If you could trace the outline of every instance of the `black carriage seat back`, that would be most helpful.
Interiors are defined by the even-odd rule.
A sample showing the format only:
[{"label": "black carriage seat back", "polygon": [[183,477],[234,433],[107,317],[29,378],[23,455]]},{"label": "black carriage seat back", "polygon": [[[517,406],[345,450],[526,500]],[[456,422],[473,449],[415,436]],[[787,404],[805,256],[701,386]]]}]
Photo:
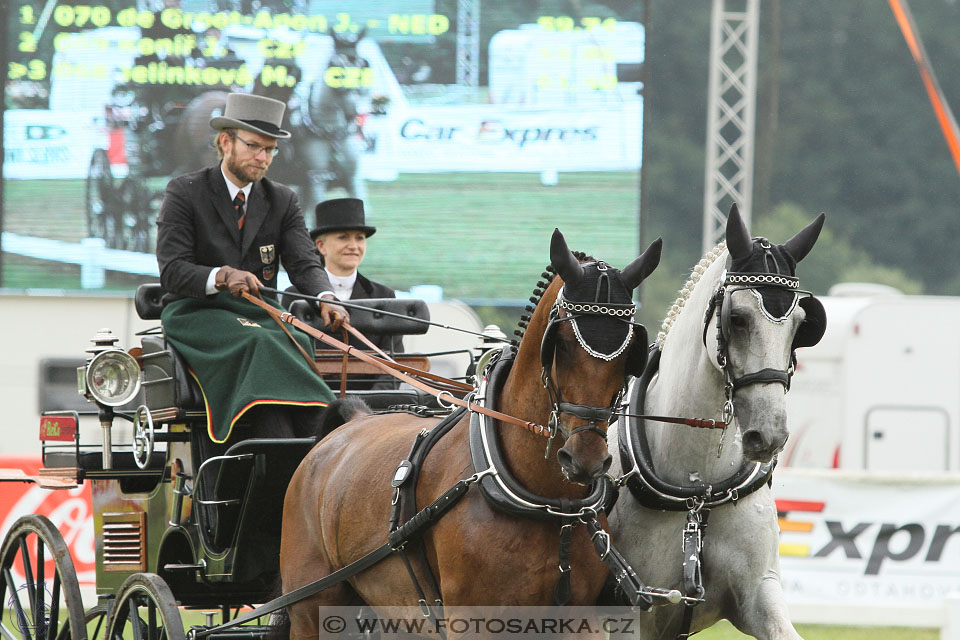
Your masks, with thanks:
[{"label": "black carriage seat back", "polygon": [[[395,335],[421,335],[427,332],[430,326],[417,320],[430,321],[429,309],[423,300],[415,299],[373,298],[369,299],[350,300],[351,305],[359,305],[369,308],[363,310],[351,307],[349,311],[351,325],[364,334]],[[319,312],[313,304],[305,300],[295,300],[290,307],[290,312],[301,321],[320,331],[324,328]],[[383,314],[378,311],[400,314],[407,317],[399,318]]]},{"label": "black carriage seat back", "polygon": [[139,286],[136,291],[134,299],[135,308],[140,318],[146,320],[159,320],[163,309],[163,299],[165,292],[159,283],[147,283]]},{"label": "black carriage seat back", "polygon": [[175,420],[180,423],[191,419],[204,419],[205,411],[203,396],[198,384],[190,373],[185,361],[172,345],[161,335],[144,335],[141,340],[142,356],[142,382],[146,405],[153,411],[172,408],[177,408]]},{"label": "black carriage seat back", "polygon": [[[188,419],[187,412],[191,412],[196,419],[204,417],[199,413],[205,410],[202,393],[194,378],[190,374],[185,360],[162,335],[144,335],[141,340],[142,356],[143,385],[146,405],[152,410],[174,408],[178,409],[176,419],[179,423]],[[137,289],[134,300],[136,310],[140,318],[146,320],[159,320],[163,309],[164,289],[157,283],[141,284]]]}]

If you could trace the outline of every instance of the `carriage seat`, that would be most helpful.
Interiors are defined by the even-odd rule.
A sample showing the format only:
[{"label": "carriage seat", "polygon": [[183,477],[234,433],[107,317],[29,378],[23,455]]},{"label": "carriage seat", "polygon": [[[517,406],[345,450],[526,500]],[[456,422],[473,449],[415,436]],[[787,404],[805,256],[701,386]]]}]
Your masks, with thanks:
[{"label": "carriage seat", "polygon": [[185,420],[190,412],[198,418],[205,418],[205,406],[202,393],[194,378],[189,374],[187,365],[184,359],[164,337],[159,335],[144,335],[141,340],[142,354],[142,383],[146,404],[152,412],[160,409],[177,408],[177,420]]},{"label": "carriage seat", "polygon": [[134,299],[135,308],[140,318],[146,320],[160,320],[163,307],[163,299],[165,292],[159,283],[147,283],[139,285],[136,291]]},{"label": "carriage seat", "polygon": [[[358,305],[368,308],[363,310],[351,307],[349,324],[365,335],[423,335],[430,327],[422,321],[430,321],[429,309],[424,301],[417,299],[374,298],[367,299],[350,300],[351,305]],[[305,300],[295,300],[290,307],[290,312],[301,321],[321,331],[326,329],[322,322],[319,312],[315,305]],[[385,315],[379,311],[400,314],[406,318]]]}]

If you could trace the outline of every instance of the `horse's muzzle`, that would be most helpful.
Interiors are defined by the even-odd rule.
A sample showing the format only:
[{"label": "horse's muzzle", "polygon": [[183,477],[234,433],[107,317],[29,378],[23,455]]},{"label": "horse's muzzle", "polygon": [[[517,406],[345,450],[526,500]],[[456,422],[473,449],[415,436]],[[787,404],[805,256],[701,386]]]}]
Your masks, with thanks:
[{"label": "horse's muzzle", "polygon": [[612,463],[612,456],[608,453],[597,462],[592,464],[581,459],[582,456],[575,456],[569,452],[566,446],[558,450],[557,457],[564,477],[571,482],[583,485],[589,485],[608,471]]}]

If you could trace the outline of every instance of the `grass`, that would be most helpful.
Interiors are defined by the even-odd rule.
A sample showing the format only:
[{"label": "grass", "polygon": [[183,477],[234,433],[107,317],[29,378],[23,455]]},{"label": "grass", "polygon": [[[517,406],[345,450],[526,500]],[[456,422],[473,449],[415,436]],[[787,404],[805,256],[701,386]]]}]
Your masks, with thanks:
[{"label": "grass", "polygon": [[[446,296],[470,299],[498,299],[527,300],[549,258],[549,242],[554,226],[564,231],[571,249],[586,251],[620,268],[637,256],[639,186],[637,172],[562,173],[556,186],[542,186],[538,174],[499,173],[403,174],[395,182],[368,182],[367,218],[379,231],[369,242],[363,273],[400,290],[416,284],[441,284]],[[84,180],[6,181],[4,186],[2,231],[76,242],[87,236]],[[4,255],[2,286],[21,288],[39,287],[70,288],[79,287],[79,268],[65,268],[53,262],[24,260]],[[111,275],[108,286],[134,288],[141,278],[128,283]],[[313,226],[312,205],[307,205],[307,227]],[[151,180],[151,188],[162,187],[162,180]],[[331,198],[345,195],[338,191],[328,194]]]},{"label": "grass", "polygon": [[[939,636],[939,631],[935,629],[920,629],[901,627],[856,627],[817,625],[796,625],[797,630],[805,640],[937,640]],[[736,630],[728,621],[723,621],[710,628],[695,635],[696,640],[740,640],[750,638]]]}]

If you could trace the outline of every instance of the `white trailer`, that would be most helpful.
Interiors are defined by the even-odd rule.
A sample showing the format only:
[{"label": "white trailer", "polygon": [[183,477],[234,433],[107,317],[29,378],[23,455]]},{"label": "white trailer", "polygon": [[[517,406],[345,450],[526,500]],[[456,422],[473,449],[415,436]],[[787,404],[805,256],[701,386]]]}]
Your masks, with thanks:
[{"label": "white trailer", "polygon": [[823,300],[828,320],[827,332],[819,345],[798,351],[799,364],[787,397],[791,437],[780,459],[783,466],[888,471],[960,471],[960,297],[904,295],[895,289],[874,285],[848,283],[834,286]]}]

